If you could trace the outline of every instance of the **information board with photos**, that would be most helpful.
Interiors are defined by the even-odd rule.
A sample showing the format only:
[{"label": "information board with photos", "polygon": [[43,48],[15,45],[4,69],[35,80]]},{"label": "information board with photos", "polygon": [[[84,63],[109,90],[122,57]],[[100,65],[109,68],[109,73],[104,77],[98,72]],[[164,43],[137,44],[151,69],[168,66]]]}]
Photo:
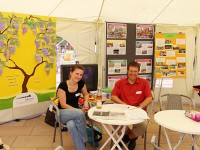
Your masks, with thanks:
[{"label": "information board with photos", "polygon": [[155,70],[156,78],[165,78],[163,77],[172,78],[186,78],[186,38],[184,33],[156,33],[155,36]]},{"label": "information board with photos", "polygon": [[106,86],[111,88],[112,89],[113,88],[115,83],[119,80],[127,77],[127,65],[132,61],[137,61],[141,66],[141,68],[139,72],[139,77],[146,79],[149,83],[152,89],[153,82],[154,50],[154,37],[155,25],[151,24],[137,24],[125,23],[107,22],[106,25]]}]

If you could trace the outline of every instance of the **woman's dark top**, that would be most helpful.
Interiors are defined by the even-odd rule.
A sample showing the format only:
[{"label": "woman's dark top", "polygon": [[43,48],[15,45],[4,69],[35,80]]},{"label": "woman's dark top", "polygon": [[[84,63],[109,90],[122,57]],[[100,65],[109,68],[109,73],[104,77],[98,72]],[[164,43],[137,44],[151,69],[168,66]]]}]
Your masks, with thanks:
[{"label": "woman's dark top", "polygon": [[[81,91],[84,86],[85,82],[82,80],[81,79],[78,83],[78,88],[75,92],[71,93],[68,91],[68,87],[66,81],[60,83],[58,87],[59,90],[59,88],[65,91],[66,95],[66,104],[67,104],[73,107],[78,108],[78,100],[81,94]],[[60,104],[60,101],[58,104],[58,108],[61,109],[63,109]]]}]

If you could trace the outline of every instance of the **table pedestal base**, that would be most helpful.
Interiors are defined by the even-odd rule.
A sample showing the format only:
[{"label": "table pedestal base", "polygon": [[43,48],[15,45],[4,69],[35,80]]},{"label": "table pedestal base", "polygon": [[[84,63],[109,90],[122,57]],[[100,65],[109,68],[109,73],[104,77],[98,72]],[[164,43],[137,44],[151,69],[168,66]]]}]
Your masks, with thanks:
[{"label": "table pedestal base", "polygon": [[[123,137],[125,133],[126,127],[126,125],[118,125],[117,128],[114,128],[113,125],[109,125],[107,126],[107,125],[102,123],[102,124],[106,131],[109,135],[110,136],[100,149],[101,150],[103,150],[110,140],[113,139],[111,140],[115,143],[114,144],[111,149],[111,150],[115,150],[114,149],[116,146],[119,150],[123,150],[122,149],[119,144],[121,142],[125,149],[128,150],[127,146],[125,144],[122,140]],[[121,129],[121,133],[119,136],[118,132],[120,128]],[[111,128],[111,132],[108,127],[109,126]],[[115,139],[114,135],[115,137],[115,134],[117,139]]]},{"label": "table pedestal base", "polygon": [[[168,145],[170,150],[176,150],[178,147],[182,142],[183,141],[186,134],[185,133],[181,134],[181,137],[180,135],[179,140],[177,144],[173,147],[172,146],[170,141],[169,138],[167,131],[167,130],[168,129],[164,128],[165,135],[167,140]],[[191,149],[192,146],[192,149],[196,148],[194,149],[198,150],[198,145],[197,147],[196,143],[198,140],[199,136],[195,135],[191,135],[192,142],[191,143],[188,148],[189,149]]]}]

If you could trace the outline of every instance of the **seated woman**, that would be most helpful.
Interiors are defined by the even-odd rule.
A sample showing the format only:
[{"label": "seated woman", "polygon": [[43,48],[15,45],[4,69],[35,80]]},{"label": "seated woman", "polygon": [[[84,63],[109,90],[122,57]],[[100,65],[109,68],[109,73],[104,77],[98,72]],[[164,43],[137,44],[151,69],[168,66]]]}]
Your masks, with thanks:
[{"label": "seated woman", "polygon": [[[72,138],[77,150],[85,150],[85,144],[87,140],[86,127],[85,112],[87,112],[89,107],[88,103],[89,95],[87,91],[86,85],[82,79],[83,73],[84,73],[84,69],[80,64],[76,64],[71,67],[70,72],[70,76],[69,80],[60,83],[59,87],[58,85],[57,95],[59,98],[59,102],[58,106],[60,110],[61,118],[61,123],[66,124]],[[81,94],[82,92],[85,101],[84,102],[83,108],[78,108],[78,100]]]}]

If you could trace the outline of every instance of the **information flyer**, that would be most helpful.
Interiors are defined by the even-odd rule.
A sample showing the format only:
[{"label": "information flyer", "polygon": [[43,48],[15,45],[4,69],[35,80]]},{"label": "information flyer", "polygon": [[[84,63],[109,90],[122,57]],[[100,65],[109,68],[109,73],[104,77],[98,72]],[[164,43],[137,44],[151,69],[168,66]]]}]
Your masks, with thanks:
[{"label": "information flyer", "polygon": [[153,41],[136,41],[136,55],[153,55]]},{"label": "information flyer", "polygon": [[127,60],[108,60],[108,74],[126,74],[127,72]]},{"label": "information flyer", "polygon": [[136,27],[136,39],[153,39],[154,31],[154,25],[144,24],[137,24]]},{"label": "information flyer", "polygon": [[107,38],[111,38],[122,39],[126,39],[127,37],[127,24],[115,23],[107,23]]},{"label": "information flyer", "polygon": [[155,34],[155,64],[156,78],[160,78],[164,77],[171,78],[185,78],[186,76],[186,45],[185,34],[181,33],[159,33]]},{"label": "information flyer", "polygon": [[127,78],[127,75],[119,75],[117,76],[108,76],[108,87],[112,89],[113,89],[116,82],[121,79]]},{"label": "information flyer", "polygon": [[125,55],[126,53],[126,40],[107,40],[107,55]]},{"label": "information flyer", "polygon": [[135,61],[139,63],[140,65],[140,69],[139,73],[151,73],[152,71],[152,59],[136,59]]},{"label": "information flyer", "polygon": [[151,84],[152,80],[151,74],[147,74],[145,75],[139,75],[139,77],[147,80],[151,88]]}]

